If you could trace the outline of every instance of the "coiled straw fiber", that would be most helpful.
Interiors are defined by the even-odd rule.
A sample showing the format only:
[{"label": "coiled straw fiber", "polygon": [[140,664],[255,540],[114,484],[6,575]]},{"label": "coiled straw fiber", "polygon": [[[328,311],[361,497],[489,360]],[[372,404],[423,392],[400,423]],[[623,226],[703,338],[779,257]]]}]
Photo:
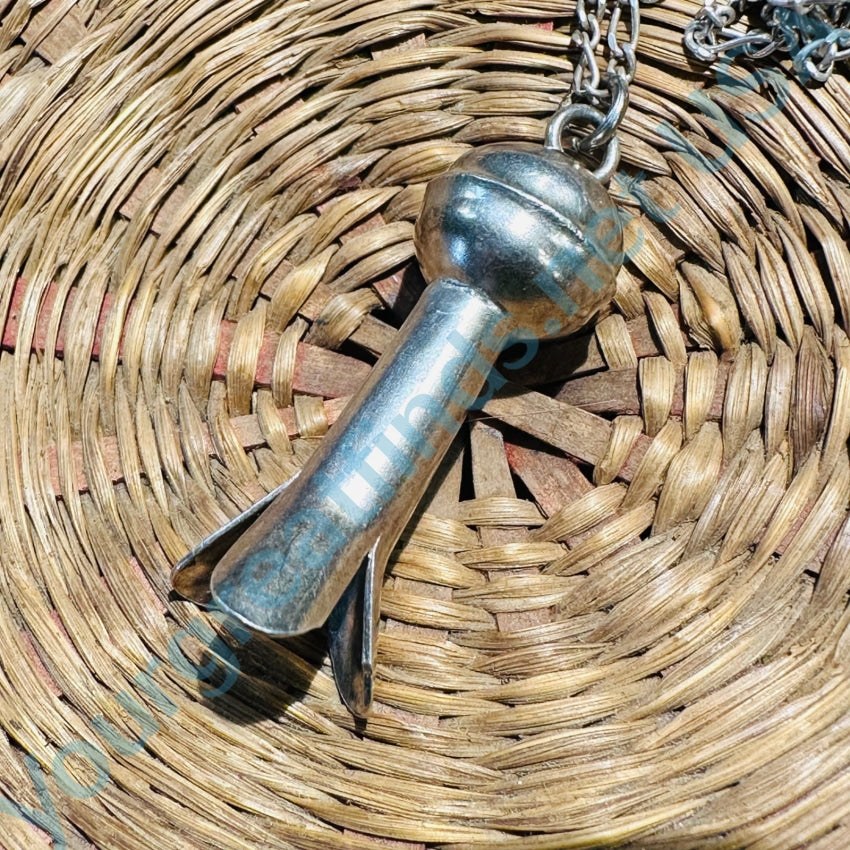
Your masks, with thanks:
[{"label": "coiled straw fiber", "polygon": [[277,642],[247,634],[169,594],[169,569],[193,544],[300,467],[388,343],[422,286],[413,260],[412,231],[425,183],[471,146],[502,139],[538,139],[571,80],[570,4],[559,2],[184,0],[4,0],[0,36],[0,283],[4,319],[0,381],[5,416],[0,434],[0,844],[5,848],[524,848],[847,848],[850,844],[850,523],[850,403],[850,84],[842,75],[807,91],[784,66],[705,68],[683,58],[680,36],[697,3],[672,0],[647,8],[615,192],[626,215],[630,254],[614,306],[578,339],[548,347],[476,416],[398,549],[384,590],[376,709],[368,723],[358,727],[337,700],[321,634]]}]

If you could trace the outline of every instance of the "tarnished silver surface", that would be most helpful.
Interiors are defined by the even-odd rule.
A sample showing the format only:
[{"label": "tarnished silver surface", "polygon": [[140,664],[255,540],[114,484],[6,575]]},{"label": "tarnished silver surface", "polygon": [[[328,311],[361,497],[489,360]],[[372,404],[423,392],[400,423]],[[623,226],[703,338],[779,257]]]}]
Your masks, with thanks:
[{"label": "tarnished silver surface", "polygon": [[[298,476],[263,511],[238,518],[176,566],[173,581],[200,601],[206,581],[215,604],[254,629],[276,636],[294,635],[329,623],[331,655],[341,695],[354,714],[365,714],[371,701],[374,644],[381,580],[389,555],[469,409],[486,401],[491,368],[501,351],[513,343],[565,336],[580,327],[612,297],[623,248],[618,216],[602,182],[559,150],[523,144],[496,144],[471,152],[429,186],[416,230],[416,247],[423,273],[431,283],[396,338],[394,346],[380,358],[367,381]],[[214,564],[208,550],[221,559]]]}]

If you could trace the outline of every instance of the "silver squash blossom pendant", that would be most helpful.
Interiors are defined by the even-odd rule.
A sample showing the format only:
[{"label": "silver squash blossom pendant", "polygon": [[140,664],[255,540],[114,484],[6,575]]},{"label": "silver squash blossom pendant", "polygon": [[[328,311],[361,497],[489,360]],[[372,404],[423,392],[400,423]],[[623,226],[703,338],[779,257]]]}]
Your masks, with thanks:
[{"label": "silver squash blossom pendant", "polygon": [[[611,85],[618,113],[616,122],[589,105],[571,104],[555,114],[545,147],[522,143],[491,144],[470,152],[428,186],[416,230],[417,255],[429,286],[369,378],[299,474],[203,542],[176,565],[171,579],[177,592],[201,604],[212,604],[255,630],[275,637],[290,636],[327,625],[331,660],[340,695],[354,716],[365,716],[372,702],[375,649],[381,587],[387,560],[466,415],[487,394],[488,376],[500,353],[513,344],[562,337],[578,329],[612,298],[622,257],[622,237],[618,214],[604,186],[619,161],[615,131],[625,105],[626,82],[618,76]],[[570,123],[581,120],[595,125],[595,146],[605,150],[601,166],[593,173],[563,151],[560,139]]]}]

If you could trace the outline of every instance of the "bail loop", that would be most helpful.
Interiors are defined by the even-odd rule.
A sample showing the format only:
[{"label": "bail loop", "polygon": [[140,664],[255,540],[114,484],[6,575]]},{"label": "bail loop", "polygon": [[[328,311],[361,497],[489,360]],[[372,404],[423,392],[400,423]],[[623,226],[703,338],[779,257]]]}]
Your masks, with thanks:
[{"label": "bail loop", "polygon": [[629,90],[626,78],[618,73],[608,73],[607,82],[611,97],[611,101],[603,118],[590,133],[579,138],[575,143],[575,148],[582,153],[589,153],[606,144],[614,137],[625,115],[629,101]]},{"label": "bail loop", "polygon": [[[597,131],[605,127],[601,135],[607,135],[606,115],[599,110],[587,104],[573,104],[564,105],[554,114],[547,127],[545,147],[565,154],[564,142],[565,132],[572,122],[582,120],[594,124]],[[603,184],[609,182],[619,163],[620,152],[619,141],[613,131],[606,141],[598,143],[607,145],[600,165],[591,173]],[[585,153],[581,143],[583,138],[571,134],[567,136],[570,151],[576,153]]]}]

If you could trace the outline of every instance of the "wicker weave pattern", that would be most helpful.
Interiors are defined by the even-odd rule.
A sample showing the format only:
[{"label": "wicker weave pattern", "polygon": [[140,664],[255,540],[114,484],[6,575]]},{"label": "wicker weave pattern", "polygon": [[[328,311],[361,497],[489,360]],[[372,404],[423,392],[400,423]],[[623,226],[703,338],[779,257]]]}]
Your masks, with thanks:
[{"label": "wicker weave pattern", "polygon": [[73,848],[568,848],[842,848],[850,847],[850,524],[850,340],[850,82],[839,76],[812,92],[791,81],[760,89],[687,64],[678,45],[696,3],[673,0],[648,8],[617,184],[633,249],[612,310],[580,339],[555,345],[520,372],[468,430],[401,545],[385,587],[376,716],[358,731],[338,701],[319,637],[277,643],[233,631],[167,592],[169,567],[196,541],[299,468],[393,336],[422,286],[413,263],[412,231],[425,183],[472,145],[509,138],[537,140],[570,80],[568,6],[560,1],[314,0],[222,1],[0,3],[0,292],[4,313],[0,387],[9,414],[0,441],[0,792],[23,807],[58,817],[35,828],[0,805],[3,848],[48,847],[51,828]]}]

